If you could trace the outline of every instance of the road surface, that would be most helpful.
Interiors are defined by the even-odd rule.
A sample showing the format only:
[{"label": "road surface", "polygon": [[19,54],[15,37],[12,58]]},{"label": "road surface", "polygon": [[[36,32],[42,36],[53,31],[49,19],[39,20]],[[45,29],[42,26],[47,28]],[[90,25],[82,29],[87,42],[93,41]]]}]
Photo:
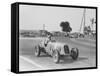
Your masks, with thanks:
[{"label": "road surface", "polygon": [[91,67],[95,67],[96,65],[96,48],[95,48],[96,46],[95,41],[91,40],[81,39],[68,39],[66,38],[62,39],[62,37],[60,41],[58,38],[58,41],[65,42],[69,44],[69,45],[74,47],[78,47],[79,51],[79,58],[75,61],[74,59],[73,61],[71,57],[65,57],[61,59],[59,64],[55,64],[53,61],[52,57],[49,56],[43,53],[42,53],[40,57],[36,57],[34,54],[34,46],[38,44],[38,42],[42,39],[40,38],[20,38],[19,45],[19,70],[22,71],[27,71],[42,70],[57,69],[62,69],[77,68]]}]

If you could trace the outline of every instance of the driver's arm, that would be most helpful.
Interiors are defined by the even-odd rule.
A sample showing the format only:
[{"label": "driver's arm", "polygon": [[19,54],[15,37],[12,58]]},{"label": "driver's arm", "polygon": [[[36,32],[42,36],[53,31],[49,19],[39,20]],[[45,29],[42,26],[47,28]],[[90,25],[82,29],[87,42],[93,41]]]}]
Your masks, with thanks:
[{"label": "driver's arm", "polygon": [[46,44],[50,41],[49,40],[47,37],[45,40],[45,44]]}]

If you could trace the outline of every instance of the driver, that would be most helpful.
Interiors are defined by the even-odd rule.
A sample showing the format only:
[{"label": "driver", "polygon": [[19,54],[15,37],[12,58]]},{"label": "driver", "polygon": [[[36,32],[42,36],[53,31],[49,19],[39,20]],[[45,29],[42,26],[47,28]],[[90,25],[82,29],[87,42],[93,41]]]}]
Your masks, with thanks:
[{"label": "driver", "polygon": [[48,35],[46,39],[45,40],[45,46],[47,46],[48,42],[49,42],[53,39],[51,39],[51,35]]}]

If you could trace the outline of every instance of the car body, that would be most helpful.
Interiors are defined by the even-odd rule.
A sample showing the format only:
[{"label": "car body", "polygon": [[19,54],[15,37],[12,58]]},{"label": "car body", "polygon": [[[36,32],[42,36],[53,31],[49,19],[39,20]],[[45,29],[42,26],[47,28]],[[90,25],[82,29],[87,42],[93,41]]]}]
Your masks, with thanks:
[{"label": "car body", "polygon": [[35,46],[36,51],[35,49],[35,54],[36,56],[40,56],[40,53],[43,52],[47,53],[48,54],[53,57],[53,59],[55,63],[59,63],[60,57],[63,56],[67,55],[71,56],[75,61],[78,57],[78,49],[77,48],[73,48],[70,46],[69,48],[68,44],[59,42],[57,42],[54,40],[49,41],[48,44],[45,44],[45,40],[41,41],[38,45]]}]

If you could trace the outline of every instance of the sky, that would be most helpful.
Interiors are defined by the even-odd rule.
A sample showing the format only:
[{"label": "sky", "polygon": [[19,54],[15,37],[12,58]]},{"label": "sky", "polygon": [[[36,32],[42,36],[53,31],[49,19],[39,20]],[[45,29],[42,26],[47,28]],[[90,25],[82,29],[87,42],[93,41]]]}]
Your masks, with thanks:
[{"label": "sky", "polygon": [[[52,31],[60,31],[62,30],[60,26],[60,23],[63,21],[67,21],[69,22],[71,27],[72,27],[72,32],[77,32],[79,31],[82,19],[84,8],[80,8],[64,7],[60,7],[44,6],[28,5],[20,5],[19,12],[19,29],[30,30],[43,30],[43,25],[45,25],[45,30]],[[91,18],[95,18],[96,10],[94,9],[86,9],[86,17],[85,22],[86,20],[86,26],[87,26],[91,24],[90,20]]]}]

